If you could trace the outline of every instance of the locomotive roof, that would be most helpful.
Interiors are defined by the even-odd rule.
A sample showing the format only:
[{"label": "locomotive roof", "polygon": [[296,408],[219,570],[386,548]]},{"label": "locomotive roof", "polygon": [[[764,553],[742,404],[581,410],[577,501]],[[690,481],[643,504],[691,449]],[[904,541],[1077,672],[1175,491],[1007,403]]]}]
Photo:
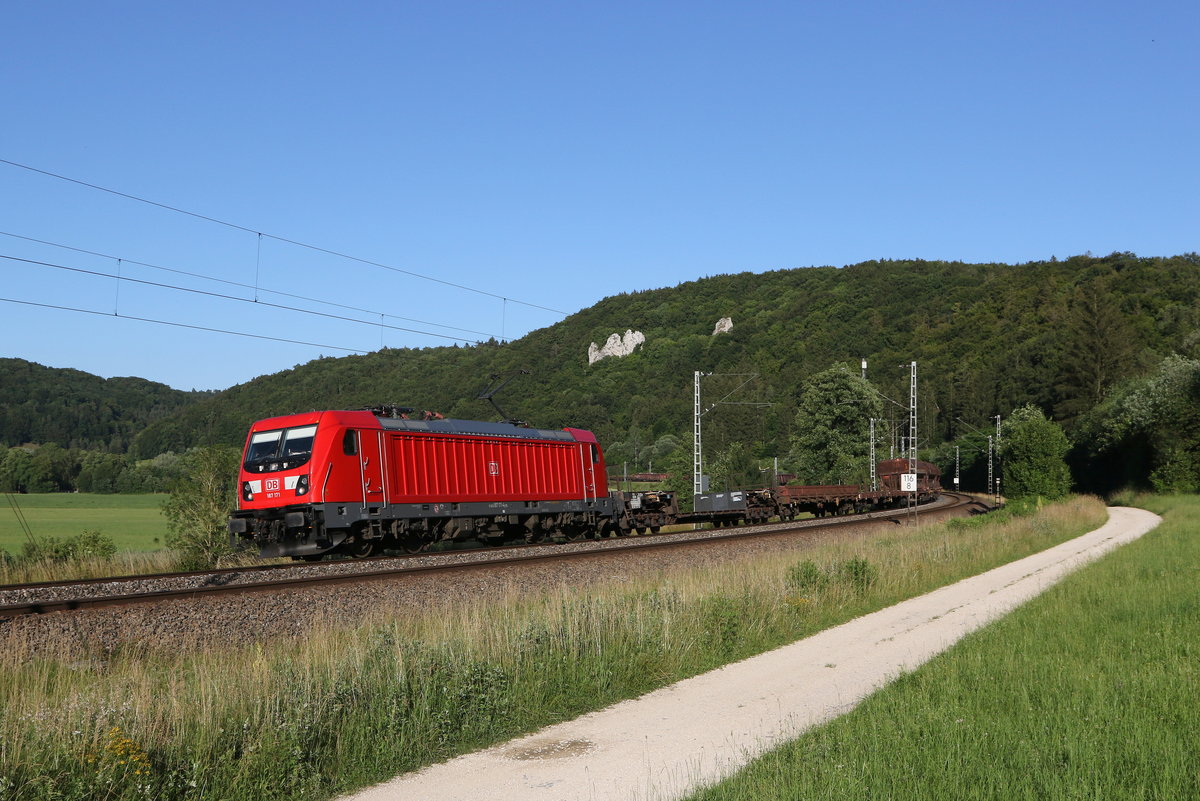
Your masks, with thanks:
[{"label": "locomotive roof", "polygon": [[435,420],[418,420],[378,417],[379,423],[385,429],[432,433],[493,436],[498,437],[576,442],[575,438],[566,430],[552,430],[525,428],[507,423],[451,419]]}]

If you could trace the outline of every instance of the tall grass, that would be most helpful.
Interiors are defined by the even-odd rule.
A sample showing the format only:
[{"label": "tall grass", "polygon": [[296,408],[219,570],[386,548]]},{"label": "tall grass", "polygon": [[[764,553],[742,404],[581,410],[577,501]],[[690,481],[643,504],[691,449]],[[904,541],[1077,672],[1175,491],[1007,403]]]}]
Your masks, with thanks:
[{"label": "tall grass", "polygon": [[857,710],[760,759],[736,777],[694,797],[706,801],[812,798],[827,799],[1189,799],[1200,798],[1200,703],[1200,497],[1142,498],[1141,503],[1166,517],[1159,528],[1063,581],[1058,586],[867,700]]},{"label": "tall grass", "polygon": [[835,541],[810,549],[588,589],[564,588],[535,597],[511,597],[348,628],[333,623],[303,638],[207,653],[165,651],[149,643],[107,654],[62,652],[52,658],[10,642],[0,656],[0,797],[53,799],[224,799],[323,798],[624,699],[787,642],[919,593],[1046,547],[1100,525],[1104,508],[1094,499],[1078,499],[994,525],[899,527],[884,537]]},{"label": "tall grass", "polygon": [[0,560],[0,585],[23,584],[52,581],[111,577],[115,576],[170,572],[175,571],[179,555],[170,549],[151,552],[134,552],[122,551],[108,557],[91,557],[64,561],[49,559]]}]

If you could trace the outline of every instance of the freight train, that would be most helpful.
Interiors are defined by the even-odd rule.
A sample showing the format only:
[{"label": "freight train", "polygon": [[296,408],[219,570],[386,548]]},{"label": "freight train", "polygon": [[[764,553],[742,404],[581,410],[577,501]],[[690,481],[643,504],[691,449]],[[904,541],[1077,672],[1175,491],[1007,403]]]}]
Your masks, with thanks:
[{"label": "freight train", "polygon": [[227,525],[235,547],[258,547],[261,556],[317,560],[330,553],[363,558],[386,548],[415,552],[442,543],[473,541],[488,544],[551,542],[646,533],[674,523],[709,523],[717,525],[795,518],[799,513],[838,514],[933,499],[941,489],[937,466],[918,461],[918,492],[901,492],[900,473],[909,471],[907,460],[891,460],[880,463],[881,488],[876,491],[854,485],[783,487],[696,496],[696,512],[681,513],[671,491],[609,492],[604,455],[593,433],[575,428],[548,431],[516,424],[448,419],[427,413],[414,416],[394,406],[355,411],[319,411],[264,419],[253,424],[247,436],[238,483],[238,503]]}]

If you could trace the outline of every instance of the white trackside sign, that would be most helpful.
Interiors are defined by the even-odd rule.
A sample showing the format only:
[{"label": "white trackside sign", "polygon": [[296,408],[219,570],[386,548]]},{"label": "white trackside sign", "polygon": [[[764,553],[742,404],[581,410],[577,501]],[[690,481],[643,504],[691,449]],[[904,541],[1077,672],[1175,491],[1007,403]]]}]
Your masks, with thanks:
[{"label": "white trackside sign", "polygon": [[901,485],[900,487],[902,492],[916,492],[918,488],[917,479],[917,474],[910,473],[901,474]]}]

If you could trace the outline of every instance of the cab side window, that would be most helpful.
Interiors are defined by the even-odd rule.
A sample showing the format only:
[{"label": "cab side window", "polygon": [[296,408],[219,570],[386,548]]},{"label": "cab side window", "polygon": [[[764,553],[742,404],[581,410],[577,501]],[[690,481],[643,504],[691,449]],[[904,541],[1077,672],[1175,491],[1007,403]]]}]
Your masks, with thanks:
[{"label": "cab side window", "polygon": [[357,432],[354,430],[347,430],[344,435],[343,440],[343,451],[345,455],[357,455],[358,451],[358,443]]}]

